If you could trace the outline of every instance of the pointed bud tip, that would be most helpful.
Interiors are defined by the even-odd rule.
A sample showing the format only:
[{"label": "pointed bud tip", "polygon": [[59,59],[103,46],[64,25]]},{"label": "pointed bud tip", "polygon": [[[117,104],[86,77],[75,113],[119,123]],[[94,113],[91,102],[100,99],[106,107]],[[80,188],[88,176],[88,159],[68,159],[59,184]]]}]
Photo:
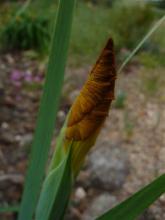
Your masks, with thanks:
[{"label": "pointed bud tip", "polygon": [[114,45],[113,39],[111,38],[109,38],[107,42],[106,47],[107,48],[111,49]]}]

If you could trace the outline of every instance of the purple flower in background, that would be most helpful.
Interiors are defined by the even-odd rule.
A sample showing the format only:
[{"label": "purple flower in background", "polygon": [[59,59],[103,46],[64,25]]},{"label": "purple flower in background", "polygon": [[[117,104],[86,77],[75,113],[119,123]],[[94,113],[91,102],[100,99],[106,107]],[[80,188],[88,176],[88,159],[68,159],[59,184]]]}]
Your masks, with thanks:
[{"label": "purple flower in background", "polygon": [[11,73],[10,77],[11,81],[14,86],[19,87],[21,86],[21,82],[23,75],[21,71],[17,70],[13,70]]},{"label": "purple flower in background", "polygon": [[11,81],[14,81],[12,82],[16,81],[20,81],[22,77],[22,72],[18,70],[13,70],[11,73],[11,75],[10,77]]},{"label": "purple flower in background", "polygon": [[19,88],[25,84],[40,83],[44,82],[43,81],[43,74],[39,73],[37,75],[33,75],[31,71],[24,71],[26,72],[18,70],[16,70],[16,69],[12,71],[10,76],[11,82],[15,87]]}]

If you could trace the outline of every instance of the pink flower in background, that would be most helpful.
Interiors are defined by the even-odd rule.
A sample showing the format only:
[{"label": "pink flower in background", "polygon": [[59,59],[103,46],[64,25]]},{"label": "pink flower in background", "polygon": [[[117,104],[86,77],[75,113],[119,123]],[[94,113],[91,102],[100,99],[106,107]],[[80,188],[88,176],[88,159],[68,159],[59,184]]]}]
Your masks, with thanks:
[{"label": "pink flower in background", "polygon": [[10,75],[11,81],[15,82],[16,81],[20,81],[22,77],[22,72],[18,70],[13,70],[11,73],[11,77]]},{"label": "pink flower in background", "polygon": [[18,70],[13,70],[11,73],[10,77],[11,81],[11,82],[14,86],[18,88],[22,86],[25,83],[31,84],[32,83],[42,83],[43,81],[43,74],[39,73],[38,74],[33,76],[33,73],[29,71],[24,71],[26,72]]},{"label": "pink flower in background", "polygon": [[23,82],[21,82],[23,77],[23,73],[21,71],[17,70],[13,70],[11,73],[10,77],[12,84],[16,87],[20,87],[22,83]]}]

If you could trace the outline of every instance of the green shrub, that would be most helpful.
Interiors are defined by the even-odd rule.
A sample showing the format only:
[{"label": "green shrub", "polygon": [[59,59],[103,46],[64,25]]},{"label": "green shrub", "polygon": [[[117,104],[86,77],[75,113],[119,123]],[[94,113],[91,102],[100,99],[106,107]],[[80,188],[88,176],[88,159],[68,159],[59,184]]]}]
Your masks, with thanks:
[{"label": "green shrub", "polygon": [[[91,63],[92,58],[94,61],[95,56],[103,45],[104,40],[111,36],[114,40],[117,51],[119,56],[121,55],[119,51],[123,48],[127,48],[132,50],[147,32],[150,28],[153,22],[156,17],[156,13],[152,9],[152,8],[145,4],[141,5],[142,4],[114,4],[113,7],[104,7],[101,5],[95,5],[78,2],[76,10],[76,15],[73,24],[73,30],[72,34],[70,51],[71,57],[70,55],[71,64],[83,65],[84,62],[86,64]],[[77,59],[72,60],[73,55]]]},{"label": "green shrub", "polygon": [[150,4],[161,9],[165,9],[165,0],[159,0],[155,1],[153,0],[148,1],[150,2]]},{"label": "green shrub", "polygon": [[[111,13],[111,11],[109,8],[105,8],[101,6],[94,6],[80,2],[78,2],[76,10],[76,15],[74,19],[73,26],[73,30],[71,39],[71,43],[70,52],[71,56],[70,60],[69,60],[72,65],[86,64],[91,63],[91,59],[95,60],[96,55],[100,50],[102,48],[105,41],[109,36],[112,36],[112,31],[110,27],[110,21],[109,17]],[[74,57],[74,60],[72,60],[72,57]]]},{"label": "green shrub", "polygon": [[165,65],[164,58],[163,54],[156,52],[158,53],[147,52],[143,51],[145,52],[141,52],[138,56],[138,59],[142,65],[143,65],[148,68],[157,68],[159,66],[163,66]]},{"label": "green shrub", "polygon": [[1,42],[1,49],[6,51],[7,50],[23,50],[34,49],[40,51],[38,52],[42,52],[48,48],[49,38],[50,40],[49,27],[49,17],[47,16],[42,15],[38,15],[27,10],[17,16],[12,15],[3,26],[1,29],[1,36],[0,34]]},{"label": "green shrub", "polygon": [[132,49],[146,33],[149,29],[154,20],[155,16],[155,15],[150,7],[145,4],[144,5],[138,4],[122,5],[124,4],[116,4],[113,8],[111,18],[111,28],[117,33],[118,37],[118,48],[125,47],[129,49]]}]

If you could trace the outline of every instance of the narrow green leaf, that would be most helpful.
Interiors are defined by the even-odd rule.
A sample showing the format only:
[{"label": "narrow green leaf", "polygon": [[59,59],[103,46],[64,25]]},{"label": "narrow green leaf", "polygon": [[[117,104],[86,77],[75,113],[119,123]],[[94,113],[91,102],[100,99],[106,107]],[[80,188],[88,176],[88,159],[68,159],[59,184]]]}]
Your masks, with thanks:
[{"label": "narrow green leaf", "polygon": [[30,4],[32,0],[27,0],[23,5],[16,13],[15,18],[18,16],[19,16],[24,12],[26,11]]},{"label": "narrow green leaf", "polygon": [[165,20],[165,14],[161,19],[156,22],[156,23],[151,29],[144,37],[135,48],[130,54],[124,61],[120,67],[118,71],[118,73],[120,73],[132,58],[143,45],[149,38]]},{"label": "narrow green leaf", "polygon": [[[56,146],[55,151],[51,160],[51,162],[49,166],[49,171],[50,171],[56,168],[60,163],[63,159],[65,154],[63,144],[65,136],[66,129],[68,120],[68,115],[65,120],[64,124],[61,130],[56,142]],[[68,114],[69,116],[69,113]]]},{"label": "narrow green leaf", "polygon": [[50,172],[43,185],[43,189],[42,190],[37,208],[36,215],[36,220],[55,220],[53,219],[59,220],[63,217],[67,205],[69,200],[69,197],[71,189],[72,182],[71,173],[71,154],[69,151],[68,155],[62,162],[59,166]]},{"label": "narrow green leaf", "polygon": [[19,210],[19,206],[7,206],[5,207],[0,207],[0,213],[5,212],[18,212]]},{"label": "narrow green leaf", "polygon": [[96,219],[99,220],[134,220],[148,207],[157,199],[159,198],[159,196],[165,192],[165,174],[164,174],[142,189],[129,198],[112,209],[104,214],[104,215]]},{"label": "narrow green leaf", "polygon": [[27,174],[23,196],[18,219],[21,220],[26,220],[24,219],[32,220],[33,214],[35,209],[41,186],[45,170],[45,166],[47,161],[49,149],[55,123],[55,119],[57,114],[60,94],[64,76],[64,72],[66,61],[69,42],[70,36],[73,13],[74,6],[75,0],[61,0],[60,2],[55,29],[52,40],[52,44],[45,84],[38,117],[35,135],[32,147],[30,162]]}]

